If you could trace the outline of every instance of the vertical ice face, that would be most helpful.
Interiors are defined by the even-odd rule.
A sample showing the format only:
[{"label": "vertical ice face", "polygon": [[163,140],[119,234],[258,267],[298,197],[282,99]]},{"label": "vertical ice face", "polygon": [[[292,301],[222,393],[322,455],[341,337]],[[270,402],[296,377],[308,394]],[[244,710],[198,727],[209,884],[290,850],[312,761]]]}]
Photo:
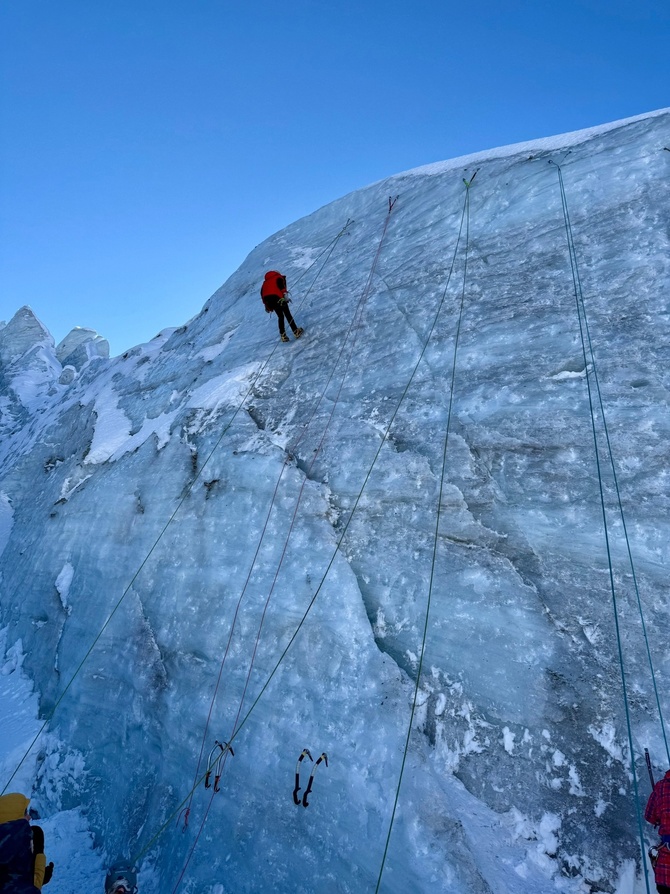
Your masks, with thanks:
[{"label": "vertical ice face", "polygon": [[[584,362],[556,166],[561,163],[599,381],[658,681],[667,692],[668,356],[665,335],[670,278],[667,219],[670,113],[665,112],[595,130],[512,147],[407,172],[338,200],[263,242],[191,322],[109,361],[96,333],[78,329],[57,347],[25,308],[1,332],[3,437],[0,473],[0,618],[10,645],[20,639],[46,717],[67,686],[36,759],[45,813],[83,806],[107,857],[138,855],[190,791],[198,762],[244,718],[216,796],[198,786],[185,836],[169,823],[145,859],[142,893],[173,890],[205,814],[208,818],[183,883],[193,891],[357,892],[375,889],[402,758],[431,579],[432,605],[414,726],[382,890],[458,894],[623,891],[638,853],[609,579],[586,378],[594,369]],[[596,426],[636,750],[649,746],[661,765],[664,753],[601,422]],[[286,273],[302,341],[279,344],[275,317],[264,314],[258,293],[265,269]],[[317,772],[308,810],[293,803],[295,761],[304,748],[330,758]],[[465,190],[476,169],[470,190],[469,241],[457,243]],[[446,422],[453,393],[437,538],[435,534]],[[400,195],[388,220],[388,195]]]}]

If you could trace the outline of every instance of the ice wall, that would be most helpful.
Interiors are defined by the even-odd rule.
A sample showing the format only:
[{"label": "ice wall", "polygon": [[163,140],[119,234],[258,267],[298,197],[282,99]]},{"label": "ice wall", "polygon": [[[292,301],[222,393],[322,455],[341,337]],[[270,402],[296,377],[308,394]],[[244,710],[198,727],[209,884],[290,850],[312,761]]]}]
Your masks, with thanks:
[{"label": "ice wall", "polygon": [[[550,160],[562,165],[604,404],[657,676],[667,710],[667,596],[669,224],[670,113],[664,112],[593,131],[495,151],[402,174],[338,200],[263,242],[191,322],[112,360],[90,362],[66,379],[45,333],[53,374],[5,430],[0,479],[0,621],[26,651],[23,667],[39,692],[42,717],[56,709],[37,754],[38,794],[44,813],[84,809],[97,844],[109,858],[141,853],[189,791],[231,626],[236,621],[204,749],[231,734],[255,649],[242,715],[252,706],[313,598],[314,606],[237,738],[216,798],[199,786],[186,834],[170,823],[144,855],[143,893],[173,891],[207,810],[207,821],[180,886],[191,892],[374,892],[402,758],[431,575],[432,606],[418,710],[381,891],[461,894],[611,891],[632,885],[631,861],[639,857],[588,395],[557,174]],[[612,481],[601,456],[637,756],[649,745],[660,767],[665,758]],[[257,291],[266,268],[286,272],[303,340],[279,345],[274,318],[264,314]],[[304,747],[329,756],[329,767],[319,769],[309,810],[293,805],[295,759]],[[465,295],[453,386],[454,397],[435,566],[432,554],[460,296]],[[16,374],[32,366],[15,352],[2,366],[3,399],[17,408]],[[466,189],[475,169],[470,195],[467,277],[463,241],[447,288]],[[366,289],[392,195],[398,195],[372,279]],[[444,304],[420,365],[411,379],[442,299]],[[394,412],[390,434],[372,464]]]}]

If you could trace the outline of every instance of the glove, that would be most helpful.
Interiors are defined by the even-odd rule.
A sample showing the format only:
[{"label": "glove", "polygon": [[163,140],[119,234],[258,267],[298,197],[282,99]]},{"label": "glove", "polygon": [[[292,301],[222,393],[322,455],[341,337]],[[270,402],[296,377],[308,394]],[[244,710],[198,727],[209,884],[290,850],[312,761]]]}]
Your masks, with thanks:
[{"label": "glove", "polygon": [[47,884],[51,879],[53,875],[54,867],[54,863],[50,862],[46,867],[44,877],[43,884]]},{"label": "glove", "polygon": [[36,825],[31,826],[33,845],[33,854],[43,854],[45,844],[44,833],[41,827]]},{"label": "glove", "polygon": [[266,313],[272,313],[272,310],[270,308],[266,307],[265,306]]}]

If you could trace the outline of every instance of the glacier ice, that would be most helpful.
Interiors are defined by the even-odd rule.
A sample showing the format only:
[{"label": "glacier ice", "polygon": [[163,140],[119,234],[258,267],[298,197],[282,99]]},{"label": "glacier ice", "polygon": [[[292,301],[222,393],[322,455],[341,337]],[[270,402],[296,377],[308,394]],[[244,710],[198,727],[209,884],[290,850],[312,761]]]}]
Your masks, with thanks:
[{"label": "glacier ice", "polygon": [[[260,244],[195,318],[113,359],[98,333],[76,329],[58,346],[27,307],[0,329],[0,619],[4,660],[0,688],[4,735],[0,756],[5,781],[45,718],[48,724],[12,784],[33,788],[57,862],[52,893],[102,889],[105,860],[141,855],[142,894],[173,890],[195,843],[180,889],[208,894],[374,892],[402,758],[425,615],[459,302],[464,298],[427,643],[417,709],[381,891],[455,894],[644,891],[584,365],[555,162],[562,166],[609,431],[663,707],[668,708],[668,347],[670,112],[663,111],[596,129],[496,150],[400,174],[335,201]],[[666,761],[611,475],[601,457],[637,763],[647,745],[660,768]],[[230,735],[248,677],[241,726],[217,796],[197,787],[186,833],[171,818],[192,787],[199,752]],[[283,346],[257,295],[264,271],[286,272],[303,340]],[[316,778],[309,809],[296,808],[291,798],[295,760],[304,747],[330,758]],[[472,173],[466,289],[462,248],[446,290],[466,187]],[[366,288],[391,196],[398,194],[377,264]],[[443,298],[442,312],[406,394],[405,390]],[[234,618],[233,635],[208,725],[215,685]]]}]

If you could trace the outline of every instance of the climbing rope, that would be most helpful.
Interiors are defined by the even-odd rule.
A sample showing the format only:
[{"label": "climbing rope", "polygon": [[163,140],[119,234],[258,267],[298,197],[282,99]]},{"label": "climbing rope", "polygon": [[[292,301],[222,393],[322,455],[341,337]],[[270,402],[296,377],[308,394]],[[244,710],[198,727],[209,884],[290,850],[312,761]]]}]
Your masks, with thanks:
[{"label": "climbing rope", "polygon": [[[299,440],[303,437],[328,389],[347,344],[351,344],[344,368],[337,393],[331,404],[331,410],[319,443],[313,453],[309,468],[303,478],[271,586],[264,604],[244,686],[229,742],[235,737],[237,724],[243,707],[255,660],[266,615],[287,551],[290,538],[294,528],[303,493],[312,468],[319,455],[335,413],[351,360],[355,353],[356,336],[349,342],[350,331],[355,330],[357,321],[371,289],[374,274],[385,238],[390,217],[398,197],[389,198],[388,212],[385,217],[382,233],[365,286],[359,299],[327,381],[320,397],[302,430]],[[240,606],[252,574],[266,531],[281,479],[288,463],[288,456],[280,472],[257,547],[241,594],[238,600],[228,640],[221,663],[207,721],[207,728],[210,722]],[[177,890],[186,870],[195,848],[194,842],[173,892]],[[211,799],[196,836],[197,841],[204,826],[211,804]],[[202,758],[204,744],[201,748],[198,769]],[[190,810],[190,802],[186,811],[186,821]],[[224,766],[228,754],[223,757]],[[195,785],[191,791],[191,798],[195,789]],[[206,729],[203,744],[207,733]]]},{"label": "climbing rope", "polygon": [[352,330],[356,333],[350,343],[350,348],[344,367],[337,392],[331,402],[331,410],[318,445],[312,454],[311,460],[302,482],[277,566],[269,593],[264,606],[240,703],[231,735],[235,734],[236,726],[242,710],[259,643],[261,633],[268,606],[287,552],[289,541],[293,530],[304,489],[323,446],[342,392],[351,361],[354,356],[358,332],[357,322],[360,318],[371,289],[374,276],[385,239],[390,218],[398,197],[389,197],[388,211],[384,221],[382,233],[364,289],[359,299],[346,334],[343,339],[339,354],[332,368],[332,372],[323,390],[319,403],[325,395],[346,346],[349,342],[349,336]]},{"label": "climbing rope", "polygon": [[[283,464],[272,495],[255,552],[235,608],[228,638],[221,661],[203,733],[199,755],[194,776],[194,786],[190,792],[195,792],[195,781],[199,773],[213,711],[220,686],[226,661],[228,656],[240,608],[248,587],[267,529],[272,511],[277,497],[280,484],[289,462],[288,455]],[[330,250],[307,291],[300,301],[304,301],[315,284],[328,261],[340,237],[343,236],[353,221],[349,218],[345,225],[330,244]],[[299,440],[303,437],[310,425],[317,408],[316,406],[303,427]],[[188,825],[192,796],[184,813],[184,828]],[[321,253],[311,266],[315,264],[328,248],[328,246]],[[304,276],[304,272],[296,281],[296,286]]]},{"label": "climbing rope", "polygon": [[[457,242],[446,286],[434,318],[409,379],[390,417],[379,444],[332,552],[331,557],[311,598],[297,625],[256,697],[228,741],[229,746],[237,738],[255,710],[297,638],[322,590],[331,568],[340,552],[341,547],[380,454],[388,438],[390,431],[418,371],[438,321],[445,299],[454,268],[463,227],[465,210],[465,203],[459,226]],[[149,841],[132,859],[137,863],[147,853],[170,825],[182,812],[189,799],[204,777],[201,777],[182,801]],[[201,832],[211,804],[211,798],[200,827]],[[193,852],[192,847],[189,859]]]},{"label": "climbing rope", "polygon": [[[254,701],[231,737],[230,742],[238,736],[259,703],[304,625],[324,585],[330,571],[340,551],[341,546],[356,512],[380,454],[388,438],[390,431],[419,368],[433,333],[446,296],[446,288],[432,325],[424,342],[416,364],[387,424],[360,488],[353,502],[352,507],[335,544],[330,559],[312,596],[295,629]],[[455,262],[455,254],[449,276],[451,277]],[[462,217],[459,232],[460,239],[463,222]]]},{"label": "climbing rope", "polygon": [[[645,855],[646,850],[639,799],[639,792],[629,704],[628,691],[619,618],[619,613],[614,575],[601,466],[600,462],[598,436],[596,426],[596,416],[587,349],[590,356],[592,374],[598,395],[603,425],[606,429],[604,409],[596,372],[595,356],[587,327],[587,317],[568,205],[561,166],[550,160],[549,163],[556,167],[557,171],[572,274],[574,292],[586,378],[590,416],[599,488],[599,493],[613,610],[627,731],[634,796],[646,891],[650,894],[648,872]],[[607,442],[612,468],[614,467],[610,442],[608,437]],[[620,512],[623,519],[623,514],[618,487],[617,488]],[[632,555],[629,547],[629,557],[632,564]]]},{"label": "climbing rope", "polygon": [[437,557],[446,465],[455,386],[457,355],[462,322],[466,290],[470,223],[470,189],[477,172],[468,180],[464,180],[465,193],[461,223],[451,266],[443,294],[442,302],[444,301],[450,282],[460,242],[463,225],[463,218],[465,218],[465,237],[463,279],[459,309],[454,342],[448,403],[437,506],[427,600],[417,672],[410,715],[401,764],[388,830],[375,890],[375,894],[380,890],[399,798],[410,743],[410,739],[415,717],[426,645]]},{"label": "climbing rope", "polygon": [[[95,637],[61,693],[50,710],[0,793],[4,793],[31,752],[47,726],[51,721],[63,700],[127,595],[175,518],[230,428],[262,374],[266,369],[279,345],[275,344],[271,352],[259,368],[249,387],[200,468],[182,495],[175,508],[158,535]],[[352,221],[348,219],[345,225],[303,273],[298,281],[328,252],[327,257],[310,287],[310,291],[341,237],[345,234]]]},{"label": "climbing rope", "polygon": [[568,212],[561,169],[558,165],[559,180],[562,190],[562,198],[567,230],[570,236],[574,260],[573,277],[578,289],[579,299],[577,306],[582,315],[588,348],[591,359],[591,365],[609,461],[627,553],[645,645],[647,658],[668,762],[670,765],[670,751],[664,718],[648,636],[634,562],[617,475],[602,396],[588,320],[586,313],[573,239],[570,218]]},{"label": "climbing rope", "polygon": [[[401,395],[389,420],[369,468],[353,503],[351,510],[334,547],[332,554],[313,595],[289,640],[280,655],[267,679],[241,721],[237,725],[228,741],[229,745],[237,738],[261,700],[264,694],[299,634],[325,583],[331,568],[339,554],[342,543],[355,514],[373,470],[404,400],[417,373],[435,328],[446,297],[448,286],[453,272],[464,221],[465,205],[461,217],[457,244],[452,263],[447,284],[434,319],[405,389]],[[149,849],[171,822],[179,813],[188,800],[188,796],[156,834],[149,843],[134,859],[138,861]]]}]

